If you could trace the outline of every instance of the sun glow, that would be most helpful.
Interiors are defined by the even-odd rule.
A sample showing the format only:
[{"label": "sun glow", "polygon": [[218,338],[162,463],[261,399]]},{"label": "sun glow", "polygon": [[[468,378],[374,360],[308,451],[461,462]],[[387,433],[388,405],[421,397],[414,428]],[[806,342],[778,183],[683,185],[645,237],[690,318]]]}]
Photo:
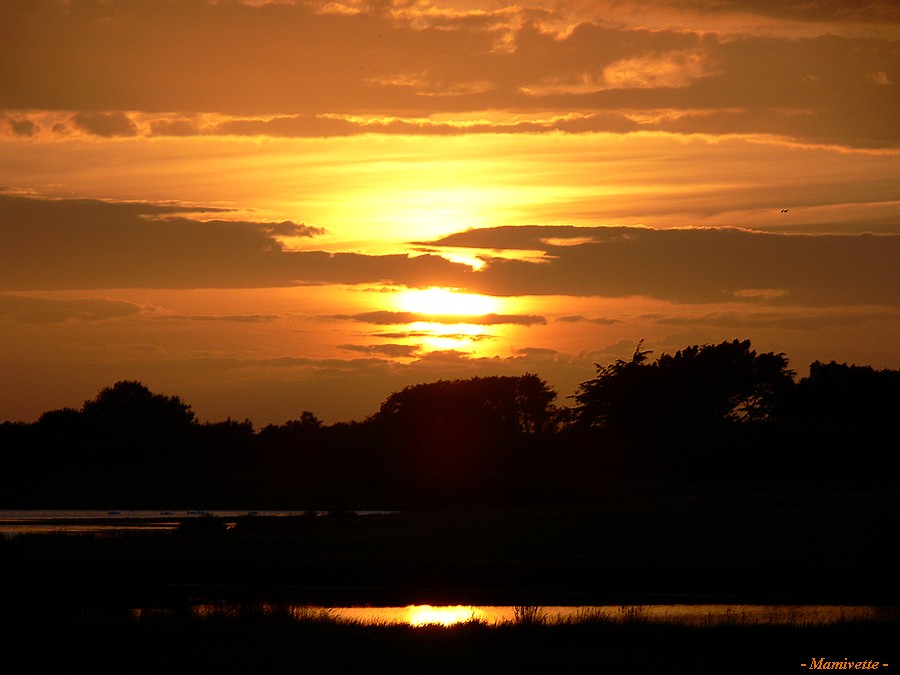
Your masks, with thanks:
[{"label": "sun glow", "polygon": [[429,315],[454,316],[466,316],[475,317],[497,312],[500,304],[499,299],[489,296],[459,292],[454,289],[446,288],[432,287],[425,289],[404,291],[398,299],[398,305],[402,310],[412,312]]},{"label": "sun glow", "polygon": [[420,605],[407,607],[407,621],[411,626],[440,625],[446,626],[480,619],[482,613],[478,608],[470,606],[443,606],[437,607],[429,605]]}]

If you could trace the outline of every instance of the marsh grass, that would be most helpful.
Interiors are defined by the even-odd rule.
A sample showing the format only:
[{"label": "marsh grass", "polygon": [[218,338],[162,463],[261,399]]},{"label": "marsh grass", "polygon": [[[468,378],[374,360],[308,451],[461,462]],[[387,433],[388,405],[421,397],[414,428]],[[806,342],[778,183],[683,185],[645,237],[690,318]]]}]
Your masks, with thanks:
[{"label": "marsh grass", "polygon": [[514,623],[520,625],[531,626],[544,624],[547,620],[547,615],[545,610],[539,606],[529,605],[520,605],[514,607]]},{"label": "marsh grass", "polygon": [[619,607],[618,614],[618,619],[623,622],[628,623],[646,623],[650,620],[642,605],[624,605]]},{"label": "marsh grass", "polygon": [[319,608],[251,603],[241,607],[209,605],[202,613],[190,609],[130,611],[83,610],[72,614],[52,614],[39,608],[18,617],[19,635],[12,635],[18,652],[29,655],[30,662],[15,672],[72,672],[89,665],[93,672],[143,673],[182,672],[249,673],[253,672],[442,673],[568,672],[587,668],[592,672],[631,673],[670,672],[713,673],[794,672],[806,658],[828,654],[855,655],[893,663],[900,640],[900,621],[893,619],[853,620],[821,625],[780,625],[747,623],[737,614],[733,622],[713,625],[681,625],[649,620],[641,611],[631,613],[632,621],[615,614],[588,614],[564,621],[550,621],[537,607],[521,605],[521,620],[493,623],[474,621],[445,626],[433,624],[416,627],[397,623],[371,624],[345,620]]}]

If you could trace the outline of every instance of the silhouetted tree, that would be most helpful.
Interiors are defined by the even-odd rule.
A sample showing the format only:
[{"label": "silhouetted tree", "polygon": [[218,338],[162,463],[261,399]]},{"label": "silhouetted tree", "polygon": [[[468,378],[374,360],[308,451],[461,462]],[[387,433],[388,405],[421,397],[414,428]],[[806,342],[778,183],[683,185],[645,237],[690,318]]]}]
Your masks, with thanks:
[{"label": "silhouetted tree", "polygon": [[798,474],[842,481],[855,480],[897,483],[900,466],[897,449],[900,445],[897,413],[900,408],[900,370],[885,369],[877,370],[869,366],[850,365],[833,361],[826,363],[816,361],[811,364],[809,376],[801,379],[783,414],[789,443],[800,449]]},{"label": "silhouetted tree", "polygon": [[46,454],[54,457],[56,462],[65,462],[68,455],[82,453],[86,439],[87,422],[84,415],[76,409],[66,407],[45,412],[40,416],[35,426],[36,436],[36,446]]},{"label": "silhouetted tree", "polygon": [[597,374],[595,378],[581,383],[574,398],[578,404],[574,414],[575,423],[586,426],[608,428],[634,429],[645,423],[652,412],[647,410],[647,402],[651,395],[651,371],[645,365],[646,357],[653,352],[641,350],[643,339],[638,344],[631,359],[627,362],[621,359],[607,366],[596,364]]},{"label": "silhouetted tree", "polygon": [[308,411],[303,411],[299,419],[291,419],[280,425],[268,424],[258,432],[258,445],[266,460],[274,465],[279,471],[296,473],[301,471],[318,470],[323,463],[322,442],[326,428],[316,415]]},{"label": "silhouetted tree", "polygon": [[93,422],[118,431],[130,430],[134,432],[143,432],[162,429],[183,430],[195,423],[195,417],[190,405],[186,404],[178,396],[167,396],[153,393],[139,381],[123,380],[101,390],[93,400],[85,401],[82,407],[82,413]]},{"label": "silhouetted tree", "polygon": [[84,402],[80,413],[85,426],[83,451],[78,454],[78,469],[86,488],[98,502],[119,507],[132,501],[146,499],[153,494],[159,499],[174,491],[189,492],[187,473],[197,464],[198,447],[196,434],[197,426],[192,409],[178,397],[153,393],[139,381],[123,380],[101,390],[95,398]]},{"label": "silhouetted tree", "polygon": [[518,377],[475,377],[463,380],[445,380],[408,387],[389,396],[368,422],[373,431],[379,435],[398,472],[406,474],[409,481],[418,482],[430,490],[475,488],[484,478],[511,460],[522,443],[544,431],[549,431],[555,418],[553,405],[556,395],[546,382],[531,373]]},{"label": "silhouetted tree", "polygon": [[722,456],[737,443],[736,427],[772,419],[783,396],[793,385],[793,375],[783,354],[767,353],[759,354],[751,348],[750,341],[733,340],[716,345],[690,346],[649,363],[640,343],[630,361],[619,360],[608,366],[597,366],[597,377],[581,384],[575,398],[578,404],[574,415],[579,424],[604,430],[609,442],[641,450],[643,461],[640,470],[669,472],[720,471],[730,460]]},{"label": "silhouetted tree", "polygon": [[788,361],[784,354],[771,352],[760,354],[753,350],[749,340],[734,340],[716,345],[692,346],[677,351],[674,356],[663,354],[655,364],[665,394],[674,397],[667,408],[671,422],[681,421],[685,425],[719,424],[725,422],[758,422],[771,418],[781,397],[793,384],[794,372],[788,368]]},{"label": "silhouetted tree", "polygon": [[440,430],[451,433],[460,426],[491,435],[498,433],[528,435],[547,430],[554,419],[553,403],[557,394],[535,374],[526,374],[519,377],[498,376],[478,377],[462,380],[442,380],[432,383],[411,386],[389,396],[373,418],[377,423],[398,429],[417,429],[432,436]]},{"label": "silhouetted tree", "polygon": [[635,428],[660,423],[683,427],[720,425],[727,422],[760,421],[771,417],[782,392],[793,384],[793,374],[783,353],[757,354],[748,341],[733,340],[716,345],[690,346],[677,351],[674,355],[662,354],[656,362],[647,363],[648,351],[643,351],[640,343],[630,361],[619,360],[608,366],[597,365],[597,377],[581,384],[575,398],[579,405],[576,412],[580,422],[589,426]]},{"label": "silhouetted tree", "polygon": [[259,433],[260,438],[269,444],[278,445],[302,444],[319,435],[324,427],[323,422],[313,413],[309,411],[303,411],[298,419],[291,419],[281,425],[269,424],[262,428]]}]

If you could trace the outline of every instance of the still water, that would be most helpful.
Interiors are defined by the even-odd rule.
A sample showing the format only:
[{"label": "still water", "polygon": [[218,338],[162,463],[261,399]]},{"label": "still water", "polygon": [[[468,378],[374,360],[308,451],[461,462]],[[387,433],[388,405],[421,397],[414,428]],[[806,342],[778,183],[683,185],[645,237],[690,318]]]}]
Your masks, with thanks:
[{"label": "still water", "polygon": [[[175,530],[186,518],[213,517],[222,519],[227,527],[235,519],[250,516],[278,517],[289,516],[329,515],[327,511],[256,510],[222,510],[164,509],[160,510],[0,510],[0,535],[13,536],[19,534],[52,533],[85,533],[98,534],[131,531],[158,530]],[[394,513],[389,511],[351,511],[355,515],[377,515]]]},{"label": "still water", "polygon": [[[701,626],[720,625],[807,625],[873,619],[883,615],[885,608],[866,606],[824,605],[766,605],[744,604],[725,605],[715,604],[661,604],[655,605],[559,606],[486,606],[457,605],[449,606],[417,605],[386,607],[321,607],[302,605],[283,607],[298,619],[315,619],[359,623],[367,625],[390,624],[405,624],[413,626],[438,625],[448,626],[473,621],[489,624],[518,623],[524,622],[553,624],[594,620],[659,622]],[[201,615],[226,614],[237,609],[219,605],[202,605],[194,608],[194,612]]]},{"label": "still water", "polygon": [[[569,606],[485,606],[457,605],[449,606],[415,605],[387,607],[324,607],[304,605],[288,606],[287,610],[298,619],[322,619],[367,624],[447,625],[476,621],[487,624],[538,622],[551,624],[597,619],[620,621],[654,621],[692,625],[751,624],[780,624],[795,625],[832,623],[838,621],[878,618],[888,611],[897,612],[896,608],[839,605],[681,604],[649,604],[643,605]],[[249,516],[325,516],[327,511],[247,510],[0,510],[0,537],[31,533],[84,533],[99,534],[138,530],[174,530],[186,519],[212,516],[226,521]],[[192,610],[201,615],[240,611],[239,606],[199,605]],[[394,514],[390,511],[352,511],[356,516]],[[155,610],[136,610],[136,614]],[[285,610],[284,605],[272,609]]]}]

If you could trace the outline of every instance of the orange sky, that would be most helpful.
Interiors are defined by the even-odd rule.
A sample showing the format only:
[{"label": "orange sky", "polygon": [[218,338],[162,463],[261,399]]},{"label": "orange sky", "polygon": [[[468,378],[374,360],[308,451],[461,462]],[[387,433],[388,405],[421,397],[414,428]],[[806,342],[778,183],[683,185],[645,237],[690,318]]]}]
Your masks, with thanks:
[{"label": "orange sky", "polygon": [[118,379],[139,379],[155,391],[183,396],[203,419],[250,418],[258,426],[312,411],[328,422],[364,418],[393,390],[442,377],[536,372],[566,397],[602,363],[630,356],[638,339],[657,354],[693,344],[749,337],[758,350],[784,351],[801,376],[815,358],[900,368],[900,125],[900,10],[894,2],[657,0],[648,2],[354,2],[7,0],[0,13],[0,419],[31,421],[48,408],[75,406]]}]

